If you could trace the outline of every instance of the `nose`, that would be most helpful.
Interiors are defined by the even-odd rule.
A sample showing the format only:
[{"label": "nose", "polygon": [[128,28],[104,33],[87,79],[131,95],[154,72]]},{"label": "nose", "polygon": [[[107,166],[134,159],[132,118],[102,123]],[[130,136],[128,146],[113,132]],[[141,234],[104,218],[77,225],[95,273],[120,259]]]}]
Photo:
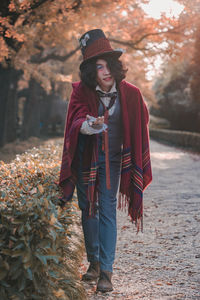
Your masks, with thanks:
[{"label": "nose", "polygon": [[110,75],[110,71],[108,67],[106,65],[104,68],[104,75]]}]

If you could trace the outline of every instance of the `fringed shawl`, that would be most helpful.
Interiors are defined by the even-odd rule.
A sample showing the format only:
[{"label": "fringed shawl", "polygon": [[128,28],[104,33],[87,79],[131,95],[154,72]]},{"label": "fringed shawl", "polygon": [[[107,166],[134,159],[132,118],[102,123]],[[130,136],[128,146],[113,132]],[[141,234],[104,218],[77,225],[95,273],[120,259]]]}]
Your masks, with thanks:
[{"label": "fringed shawl", "polygon": [[[123,125],[123,143],[122,164],[118,208],[123,208],[128,206],[128,213],[137,226],[137,231],[140,227],[143,231],[143,191],[150,183],[152,179],[149,148],[149,141],[148,124],[149,118],[146,105],[138,88],[123,80],[118,87],[120,96]],[[77,150],[78,137],[81,125],[86,119],[87,114],[98,117],[98,97],[96,93],[82,84],[82,82],[77,82],[73,84],[73,90],[69,104],[65,130],[63,152],[59,184],[63,189],[64,194],[63,201],[67,201],[72,198],[77,178],[78,161]],[[95,202],[97,198],[97,135],[87,135],[86,138],[87,139],[83,158],[84,166],[84,170],[83,174],[84,180],[86,186],[89,211],[89,216],[94,213]]]}]

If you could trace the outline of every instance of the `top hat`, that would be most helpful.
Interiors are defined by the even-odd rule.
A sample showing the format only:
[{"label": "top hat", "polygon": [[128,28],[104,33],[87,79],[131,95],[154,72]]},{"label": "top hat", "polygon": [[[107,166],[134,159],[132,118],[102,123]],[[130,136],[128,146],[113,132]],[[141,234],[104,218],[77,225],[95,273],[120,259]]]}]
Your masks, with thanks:
[{"label": "top hat", "polygon": [[106,37],[104,33],[101,29],[95,29],[89,31],[82,35],[79,41],[83,57],[83,61],[80,65],[80,68],[87,62],[92,58],[100,56],[104,54],[110,54],[116,56],[117,58],[121,56],[123,52],[123,50],[122,49],[118,49],[114,50],[111,46],[109,41]]}]

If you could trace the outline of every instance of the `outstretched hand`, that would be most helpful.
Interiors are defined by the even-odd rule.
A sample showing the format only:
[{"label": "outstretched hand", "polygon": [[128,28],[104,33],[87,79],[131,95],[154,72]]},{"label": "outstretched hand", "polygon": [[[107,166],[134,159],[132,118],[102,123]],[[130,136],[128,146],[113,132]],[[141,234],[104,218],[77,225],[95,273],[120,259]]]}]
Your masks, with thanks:
[{"label": "outstretched hand", "polygon": [[88,115],[87,114],[86,119],[91,127],[95,129],[99,129],[103,127],[102,126],[104,122],[104,116],[100,116],[96,118],[94,119],[96,120],[92,120],[93,118],[92,116]]}]

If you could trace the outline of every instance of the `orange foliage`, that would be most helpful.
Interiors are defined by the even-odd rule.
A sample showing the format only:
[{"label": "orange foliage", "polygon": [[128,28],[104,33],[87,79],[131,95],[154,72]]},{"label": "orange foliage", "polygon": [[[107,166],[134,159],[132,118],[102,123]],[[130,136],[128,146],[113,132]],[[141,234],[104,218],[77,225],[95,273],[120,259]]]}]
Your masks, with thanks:
[{"label": "orange foliage", "polygon": [[[104,0],[58,0],[54,1],[42,0],[7,0],[9,12],[7,16],[0,17],[0,33],[4,36],[0,38],[0,62],[5,63],[9,57],[16,69],[22,69],[24,73],[23,77],[20,81],[23,87],[23,81],[27,82],[32,76],[45,88],[47,92],[51,91],[52,82],[57,86],[63,82],[67,82],[70,75],[73,81],[78,79],[78,72],[73,70],[78,70],[79,65],[82,58],[79,51],[64,62],[58,58],[64,56],[78,46],[78,38],[86,31],[95,28],[102,28],[113,43],[113,47],[123,47],[128,53],[124,56],[129,69],[129,78],[140,85],[142,84],[149,84],[145,77],[146,67],[146,63],[144,59],[162,53],[166,54],[173,57],[181,53],[187,35],[187,43],[192,34],[191,27],[188,34],[187,25],[192,8],[189,0],[179,0],[186,6],[187,14],[185,11],[180,19],[170,19],[165,16],[158,20],[151,18],[145,14],[141,7],[141,3],[149,2],[146,0],[142,1],[136,0],[120,0],[116,1]],[[66,90],[70,86],[66,83]],[[13,43],[18,46],[13,48]],[[165,41],[165,47],[161,46]],[[13,41],[10,44],[8,40]]]}]

